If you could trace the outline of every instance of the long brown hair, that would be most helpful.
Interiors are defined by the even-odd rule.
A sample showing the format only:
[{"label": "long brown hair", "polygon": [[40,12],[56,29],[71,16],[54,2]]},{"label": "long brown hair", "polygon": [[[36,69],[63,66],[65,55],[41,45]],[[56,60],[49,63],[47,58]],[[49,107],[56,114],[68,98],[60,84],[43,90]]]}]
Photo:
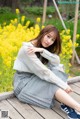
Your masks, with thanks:
[{"label": "long brown hair", "polygon": [[[53,44],[50,46],[46,48],[44,49],[46,49],[52,53],[59,54],[61,51],[61,41],[59,32],[56,27],[55,27],[52,25],[47,25],[46,27],[41,30],[39,34],[34,40],[38,40],[37,41],[36,47],[42,47],[43,48],[42,44],[41,43],[42,38],[43,39],[45,35],[51,32],[54,32],[56,34],[56,38]],[[45,60],[41,61],[45,63],[47,60],[43,58]]]}]

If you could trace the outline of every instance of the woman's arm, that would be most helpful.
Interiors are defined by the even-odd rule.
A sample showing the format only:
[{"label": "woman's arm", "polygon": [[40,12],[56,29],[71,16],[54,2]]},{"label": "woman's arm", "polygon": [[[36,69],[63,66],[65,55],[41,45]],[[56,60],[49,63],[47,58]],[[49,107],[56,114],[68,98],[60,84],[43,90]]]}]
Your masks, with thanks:
[{"label": "woman's arm", "polygon": [[51,53],[45,49],[44,48],[43,52],[40,53],[41,55],[42,56],[48,60],[49,60],[50,63],[54,65],[59,65],[60,63],[60,59],[58,55]]},{"label": "woman's arm", "polygon": [[60,87],[64,89],[67,89],[68,85],[64,82],[58,77],[50,70],[45,66],[44,66],[40,60],[39,60],[35,54],[36,53],[29,54],[28,51],[28,47],[27,46],[23,46],[20,50],[18,54],[18,56],[19,60],[25,64],[25,67],[26,65],[31,72],[32,73],[33,73],[39,77],[43,80],[45,80],[49,82],[54,83]]},{"label": "woman's arm", "polygon": [[50,53],[50,52],[43,48],[31,47],[29,47],[28,50],[29,54],[37,52],[40,52],[41,56],[42,56],[48,60],[51,64],[55,65],[59,65],[60,63],[60,59],[58,55]]},{"label": "woman's arm", "polygon": [[64,72],[64,68],[63,64],[60,64],[60,59],[58,55],[54,54],[51,53],[43,48],[31,47],[28,48],[28,53],[31,54],[31,53],[40,52],[42,56],[46,58],[49,62],[49,64],[51,67],[56,66],[57,69],[63,72]]}]

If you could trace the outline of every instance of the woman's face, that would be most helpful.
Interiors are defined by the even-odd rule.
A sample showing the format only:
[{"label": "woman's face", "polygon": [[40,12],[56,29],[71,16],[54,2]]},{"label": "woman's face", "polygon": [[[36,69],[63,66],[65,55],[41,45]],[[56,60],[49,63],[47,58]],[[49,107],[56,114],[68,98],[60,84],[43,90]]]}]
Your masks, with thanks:
[{"label": "woman's face", "polygon": [[56,34],[53,32],[49,32],[51,33],[46,34],[41,41],[42,46],[46,48],[52,45],[54,42],[56,38]]}]

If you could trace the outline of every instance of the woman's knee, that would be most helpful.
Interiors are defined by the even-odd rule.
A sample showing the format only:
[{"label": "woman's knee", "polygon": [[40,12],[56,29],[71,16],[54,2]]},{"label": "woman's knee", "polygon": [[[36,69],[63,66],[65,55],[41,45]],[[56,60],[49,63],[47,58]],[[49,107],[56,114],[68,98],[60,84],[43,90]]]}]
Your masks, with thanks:
[{"label": "woman's knee", "polygon": [[65,91],[63,89],[59,88],[58,88],[55,93],[55,97],[57,98],[58,96],[63,94]]}]

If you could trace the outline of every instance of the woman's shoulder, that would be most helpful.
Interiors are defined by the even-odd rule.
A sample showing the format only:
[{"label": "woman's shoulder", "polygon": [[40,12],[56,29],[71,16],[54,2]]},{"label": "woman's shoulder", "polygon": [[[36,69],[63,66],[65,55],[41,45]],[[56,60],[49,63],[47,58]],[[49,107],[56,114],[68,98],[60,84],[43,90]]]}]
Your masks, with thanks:
[{"label": "woman's shoulder", "polygon": [[23,42],[21,47],[20,50],[21,51],[26,51],[27,53],[27,48],[29,47],[33,47],[33,46],[31,42]]},{"label": "woman's shoulder", "polygon": [[31,42],[24,42],[23,41],[22,46],[33,46]]}]

